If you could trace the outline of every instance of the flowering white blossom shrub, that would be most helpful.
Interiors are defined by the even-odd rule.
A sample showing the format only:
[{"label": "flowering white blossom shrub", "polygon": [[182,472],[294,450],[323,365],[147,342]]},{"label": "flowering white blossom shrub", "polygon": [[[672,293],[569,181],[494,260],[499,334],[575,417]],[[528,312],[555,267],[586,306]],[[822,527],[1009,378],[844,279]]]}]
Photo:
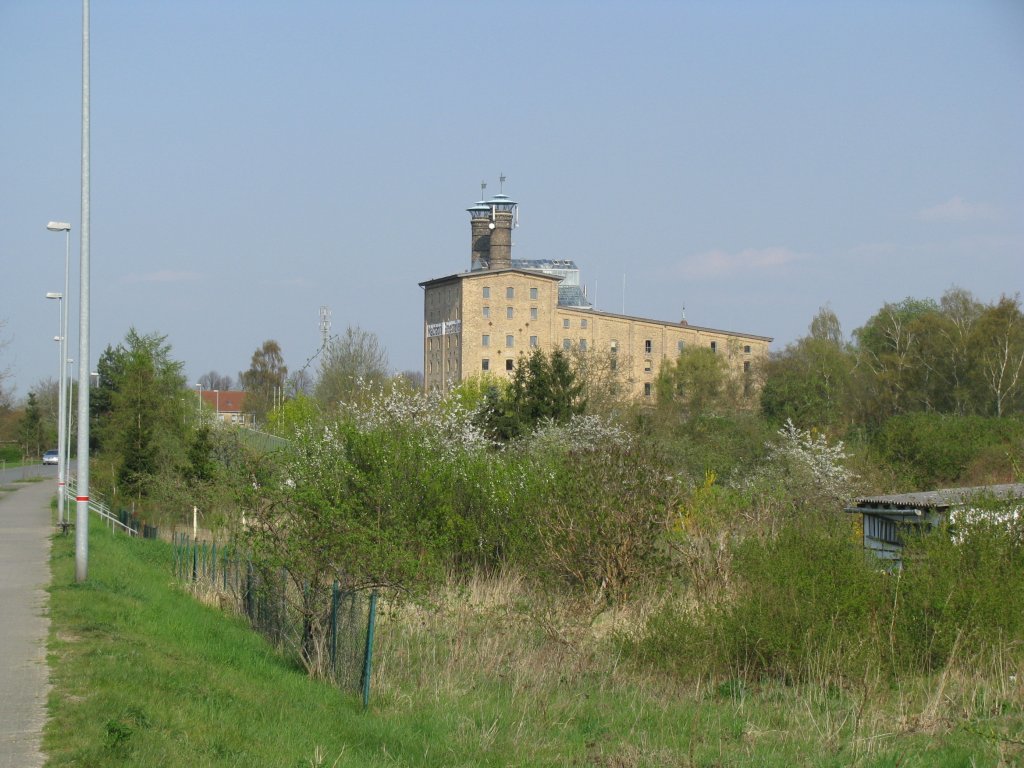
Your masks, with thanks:
[{"label": "flowering white blossom shrub", "polygon": [[753,473],[735,483],[738,487],[750,490],[781,485],[785,491],[799,501],[811,500],[816,497],[836,501],[843,501],[852,495],[857,476],[842,463],[848,458],[841,440],[831,445],[823,434],[800,429],[787,419],[786,423],[778,430],[776,439],[766,444],[767,453],[764,461]]},{"label": "flowering white blossom shrub", "polygon": [[413,430],[433,447],[448,453],[453,449],[478,450],[491,447],[492,443],[475,423],[476,410],[467,409],[455,399],[447,398],[437,392],[425,393],[379,389],[374,395],[358,403],[339,403],[339,413],[341,418],[349,420],[363,433],[384,429],[394,429]]},{"label": "flowering white blossom shrub", "polygon": [[991,526],[1009,531],[1017,531],[1021,535],[1020,525],[1024,517],[1024,507],[1017,505],[1004,505],[992,507],[954,507],[950,510],[949,519],[949,526],[952,539],[956,544],[963,544],[975,529],[985,526]]},{"label": "flowering white blossom shrub", "polygon": [[608,419],[593,415],[574,414],[567,422],[561,424],[550,420],[543,423],[531,433],[514,444],[530,450],[549,448],[558,448],[573,451],[593,451],[600,447],[616,446],[628,449],[634,441],[631,435]]}]

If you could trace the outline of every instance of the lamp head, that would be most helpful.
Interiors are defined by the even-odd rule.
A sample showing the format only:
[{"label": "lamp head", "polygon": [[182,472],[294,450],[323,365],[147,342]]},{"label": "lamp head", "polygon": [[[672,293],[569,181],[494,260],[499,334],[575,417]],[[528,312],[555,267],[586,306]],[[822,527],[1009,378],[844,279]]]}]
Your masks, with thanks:
[{"label": "lamp head", "polygon": [[59,292],[47,292],[44,298],[51,299],[58,299],[58,300],[63,298],[63,294]]},{"label": "lamp head", "polygon": [[47,229],[51,231],[70,231],[71,227],[70,223],[52,221],[47,224]]}]

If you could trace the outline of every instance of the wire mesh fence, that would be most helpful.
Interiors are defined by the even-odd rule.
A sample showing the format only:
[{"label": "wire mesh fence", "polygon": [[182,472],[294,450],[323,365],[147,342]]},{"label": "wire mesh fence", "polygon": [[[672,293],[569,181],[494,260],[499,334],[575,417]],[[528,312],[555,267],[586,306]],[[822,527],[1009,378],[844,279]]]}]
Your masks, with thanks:
[{"label": "wire mesh fence", "polygon": [[197,593],[247,617],[249,623],[285,656],[308,671],[312,676],[330,680],[341,689],[362,695],[364,708],[369,705],[373,645],[378,597],[376,592],[341,589],[337,582],[327,585],[298,584],[285,569],[273,569],[254,564],[247,551],[233,543],[221,544],[197,541],[182,532],[172,536],[175,578],[190,584]]},{"label": "wire mesh fence", "polygon": [[117,517],[124,529],[132,532],[137,536],[149,539],[159,539],[159,530],[157,526],[150,525],[131,512],[126,509],[122,508],[118,510]]}]

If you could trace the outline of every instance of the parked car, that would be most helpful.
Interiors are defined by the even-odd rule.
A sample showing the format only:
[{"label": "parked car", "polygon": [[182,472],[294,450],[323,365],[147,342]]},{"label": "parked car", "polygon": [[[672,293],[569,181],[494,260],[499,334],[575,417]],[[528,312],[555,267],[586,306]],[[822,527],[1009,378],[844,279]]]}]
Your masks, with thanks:
[{"label": "parked car", "polygon": [[42,465],[57,465],[59,462],[59,457],[58,450],[55,449],[46,451],[43,455],[42,460]]}]

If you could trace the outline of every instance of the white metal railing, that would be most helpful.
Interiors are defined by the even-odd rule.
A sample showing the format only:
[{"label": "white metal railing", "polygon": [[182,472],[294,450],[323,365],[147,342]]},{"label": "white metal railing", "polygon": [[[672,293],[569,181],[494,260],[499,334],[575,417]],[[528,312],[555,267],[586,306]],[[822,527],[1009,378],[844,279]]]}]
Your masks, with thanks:
[{"label": "white metal railing", "polygon": [[[89,499],[88,506],[90,510],[98,514],[102,520],[110,525],[112,529],[118,527],[130,535],[138,535],[138,532],[122,522],[117,516],[113,514],[107,505],[103,502],[102,498],[91,494]],[[76,502],[76,485],[75,480],[69,478],[65,485],[65,492],[66,502]],[[72,508],[66,504],[66,509]]]}]

